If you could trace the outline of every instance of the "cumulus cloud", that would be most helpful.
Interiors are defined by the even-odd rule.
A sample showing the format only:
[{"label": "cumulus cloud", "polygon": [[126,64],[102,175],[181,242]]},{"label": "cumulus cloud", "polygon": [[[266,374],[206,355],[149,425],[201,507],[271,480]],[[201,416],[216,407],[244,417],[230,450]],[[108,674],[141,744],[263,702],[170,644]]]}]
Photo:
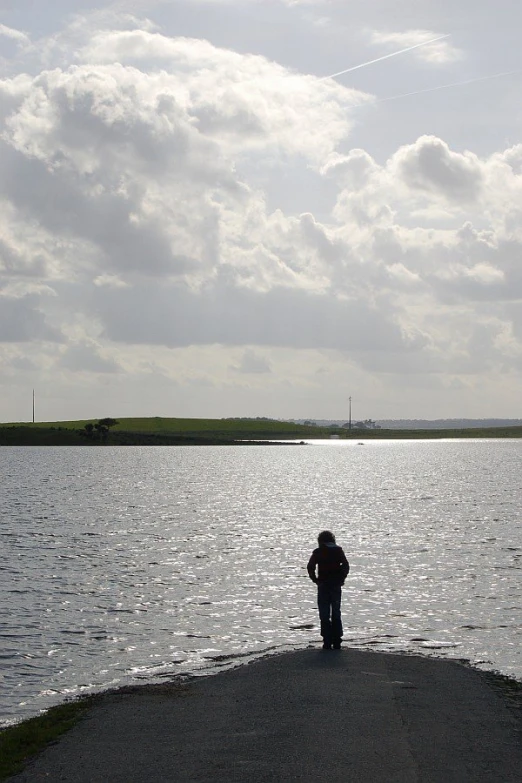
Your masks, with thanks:
[{"label": "cumulus cloud", "polygon": [[[212,344],[285,347],[298,349],[375,350],[406,350],[411,341],[392,320],[388,314],[360,299],[344,300],[290,288],[277,287],[268,292],[237,288],[225,284],[194,293],[181,286],[160,287],[151,282],[136,289],[98,289],[91,303],[92,313],[104,326],[104,336],[115,342],[153,344],[175,347]],[[139,306],[143,301],[147,302],[147,307]]]},{"label": "cumulus cloud", "polygon": [[251,349],[249,349],[243,352],[240,363],[231,367],[236,372],[248,375],[253,374],[263,374],[271,372],[270,364],[264,356]]},{"label": "cumulus cloud", "polygon": [[[62,248],[54,257],[54,266],[68,267],[72,259],[84,269],[97,262],[109,275],[123,272],[198,277],[216,265],[220,226],[233,223],[255,197],[235,171],[236,162],[247,155],[299,155],[315,165],[332,153],[351,128],[349,106],[362,98],[360,93],[291,73],[261,57],[245,56],[216,48],[207,42],[168,38],[143,30],[127,32],[106,31],[96,34],[80,55],[92,62],[46,71],[23,83],[5,80],[0,88],[14,104],[5,121],[3,137],[6,146],[4,196],[15,209],[14,221],[22,216],[33,221],[39,233],[61,238]],[[141,58],[165,58],[168,71],[134,63]],[[32,263],[47,264],[51,261],[41,254]]]},{"label": "cumulus cloud", "polygon": [[[522,297],[522,148],[519,144],[486,157],[458,148],[433,134],[412,139],[379,163],[366,149],[349,147],[356,117],[352,108],[370,100],[370,96],[287,69],[263,56],[237,53],[200,39],[167,36],[149,22],[139,27],[129,15],[114,25],[107,16],[47,42],[44,65],[34,71],[1,80],[0,199],[0,342],[69,342],[53,354],[57,371],[101,373],[107,379],[120,373],[119,353],[136,346],[177,352],[214,346],[231,351],[222,362],[235,375],[274,376],[273,351],[335,353],[369,373],[479,373],[478,344],[487,340],[489,365],[518,366],[521,318],[516,304]],[[326,182],[334,195],[334,208],[318,214],[272,208],[261,184],[266,171],[280,184],[289,165],[306,167],[319,186]],[[382,35],[375,43],[412,46],[433,33],[415,29],[404,38]],[[69,327],[81,317],[81,334]]]},{"label": "cumulus cloud", "polygon": [[391,166],[403,182],[411,188],[438,194],[451,201],[474,200],[478,198],[483,185],[484,173],[477,156],[472,153],[458,153],[451,151],[445,142],[435,137],[426,136],[419,138],[415,144],[402,147],[392,159]]},{"label": "cumulus cloud", "polygon": [[31,296],[19,298],[0,294],[0,343],[19,343],[37,341],[61,342],[63,338],[59,331],[49,324],[43,312],[39,310]]},{"label": "cumulus cloud", "polygon": [[245,55],[216,47],[206,41],[182,38],[175,39],[141,30],[106,32],[97,34],[80,53],[80,58],[102,64],[116,60],[121,64],[156,63],[169,68],[170,78],[163,72],[156,76],[150,73],[146,81],[148,91],[171,96],[179,108],[205,137],[220,138],[220,145],[229,144],[229,151],[238,154],[271,148],[291,154],[300,154],[314,162],[333,151],[341,139],[346,136],[353,124],[348,108],[370,99],[363,94],[332,83],[324,84],[312,77],[293,73],[278,64],[256,55]]},{"label": "cumulus cloud", "polygon": [[120,368],[116,362],[102,355],[99,347],[91,341],[81,341],[69,345],[61,356],[59,365],[65,369],[77,372],[112,373],[118,372]]}]

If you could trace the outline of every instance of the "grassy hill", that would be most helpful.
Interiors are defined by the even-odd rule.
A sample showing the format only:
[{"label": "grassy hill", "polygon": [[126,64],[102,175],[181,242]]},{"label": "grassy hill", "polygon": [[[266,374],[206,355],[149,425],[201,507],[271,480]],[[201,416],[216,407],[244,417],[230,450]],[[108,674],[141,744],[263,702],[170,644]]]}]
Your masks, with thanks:
[{"label": "grassy hill", "polygon": [[[232,444],[238,441],[251,440],[289,440],[327,437],[336,430],[267,420],[195,419],[179,419],[155,417],[118,419],[118,424],[113,427],[104,442],[109,445],[147,445]],[[86,437],[84,426],[97,420],[72,421],[0,424],[0,445],[100,445],[100,439]]]},{"label": "grassy hill", "polygon": [[[306,435],[312,437],[328,437],[333,428],[320,428],[270,420],[208,419],[183,419],[154,417],[152,418],[126,418],[118,419],[118,424],[111,429],[111,433],[125,432],[142,433],[152,433],[164,435],[181,435],[195,437],[235,439],[252,438],[277,438],[302,437]],[[63,422],[51,424],[33,425],[36,426],[59,426],[66,429],[83,429],[87,421]]]},{"label": "grassy hill", "polygon": [[334,434],[340,437],[360,440],[383,439],[495,438],[522,438],[522,427],[498,427],[478,429],[446,430],[348,430],[330,427],[319,427],[262,419],[182,419],[154,417],[150,418],[123,418],[113,427],[105,440],[85,437],[85,425],[97,420],[0,424],[0,445],[98,445],[102,442],[108,445],[187,445],[230,444],[247,440],[284,440],[325,439]]}]

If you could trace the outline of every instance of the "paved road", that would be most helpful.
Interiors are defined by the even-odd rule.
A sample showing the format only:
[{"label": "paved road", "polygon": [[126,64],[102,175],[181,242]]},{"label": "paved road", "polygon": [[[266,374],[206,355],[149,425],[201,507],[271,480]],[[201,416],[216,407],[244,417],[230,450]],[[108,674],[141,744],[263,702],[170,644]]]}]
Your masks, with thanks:
[{"label": "paved road", "polygon": [[188,783],[254,783],[297,781],[328,783],[522,783],[521,718],[508,708],[500,691],[490,685],[486,675],[455,662],[350,650],[325,652],[310,649],[273,657],[209,677],[197,678],[181,688],[165,687],[104,696],[78,725],[11,781],[25,783],[36,781],[82,783],[158,783],[168,781]]}]

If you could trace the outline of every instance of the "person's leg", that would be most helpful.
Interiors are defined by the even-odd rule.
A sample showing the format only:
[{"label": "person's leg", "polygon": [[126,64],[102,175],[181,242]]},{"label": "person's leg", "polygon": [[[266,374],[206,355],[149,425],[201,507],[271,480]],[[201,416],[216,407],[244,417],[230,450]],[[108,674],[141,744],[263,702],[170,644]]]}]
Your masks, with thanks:
[{"label": "person's leg", "polygon": [[324,584],[318,584],[318,606],[321,628],[321,635],[323,638],[324,647],[330,647],[332,642],[332,624],[330,618],[331,605],[330,600],[330,591],[328,585]]},{"label": "person's leg", "polygon": [[341,615],[341,600],[342,590],[341,586],[336,586],[330,588],[330,596],[332,611],[332,642],[335,647],[340,647],[343,631]]}]

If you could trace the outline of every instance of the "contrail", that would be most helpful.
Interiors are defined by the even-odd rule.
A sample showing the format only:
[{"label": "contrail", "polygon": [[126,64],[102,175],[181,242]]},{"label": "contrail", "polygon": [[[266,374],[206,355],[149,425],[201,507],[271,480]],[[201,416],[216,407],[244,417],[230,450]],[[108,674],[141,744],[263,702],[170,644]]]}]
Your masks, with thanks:
[{"label": "contrail", "polygon": [[428,45],[447,38],[451,36],[447,34],[442,36],[419,43],[396,52],[391,53],[361,64],[352,67],[336,73],[320,78],[319,81],[337,77],[363,68],[368,66],[400,55]]},{"label": "contrail", "polygon": [[476,77],[466,80],[455,82],[415,91],[382,98],[374,98],[371,100],[355,104],[350,107],[351,109],[360,108],[364,108],[373,105],[397,100],[409,97],[456,87],[465,86],[479,82],[520,74],[522,73],[522,69],[518,69],[512,71],[502,72],[490,75],[480,77]]},{"label": "contrail", "polygon": [[[372,103],[378,103],[387,102],[409,97],[437,91],[445,89],[468,85],[484,81],[522,73],[521,69],[504,72],[494,74],[446,84],[402,94],[378,99],[369,102]],[[368,105],[366,104],[358,104],[361,105]]]}]

